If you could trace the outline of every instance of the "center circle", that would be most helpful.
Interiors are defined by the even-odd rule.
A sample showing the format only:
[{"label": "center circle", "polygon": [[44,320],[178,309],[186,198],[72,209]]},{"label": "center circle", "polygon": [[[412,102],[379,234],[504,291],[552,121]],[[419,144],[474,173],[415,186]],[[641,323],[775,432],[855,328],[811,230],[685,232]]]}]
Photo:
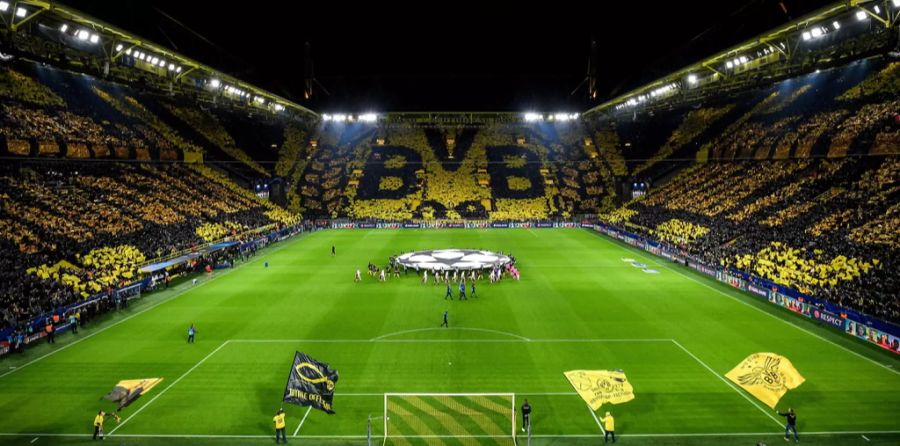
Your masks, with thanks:
[{"label": "center circle", "polygon": [[505,266],[513,262],[509,256],[503,254],[489,251],[469,249],[440,249],[438,250],[427,250],[404,253],[398,256],[393,260],[399,265],[418,270],[438,271],[453,270],[473,270],[488,269]]}]

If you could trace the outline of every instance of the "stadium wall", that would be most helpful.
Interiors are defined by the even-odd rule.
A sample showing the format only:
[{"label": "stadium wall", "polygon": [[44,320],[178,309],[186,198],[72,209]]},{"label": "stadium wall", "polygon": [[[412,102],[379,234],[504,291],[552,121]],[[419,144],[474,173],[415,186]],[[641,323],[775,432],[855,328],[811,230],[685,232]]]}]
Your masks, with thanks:
[{"label": "stadium wall", "polygon": [[805,295],[797,291],[741,271],[714,265],[709,265],[681,251],[652,239],[631,233],[621,228],[600,222],[589,226],[597,232],[648,252],[654,255],[686,266],[756,297],[785,308],[795,313],[814,320],[823,325],[879,346],[896,354],[900,354],[900,327],[854,310],[841,307],[830,302]]}]

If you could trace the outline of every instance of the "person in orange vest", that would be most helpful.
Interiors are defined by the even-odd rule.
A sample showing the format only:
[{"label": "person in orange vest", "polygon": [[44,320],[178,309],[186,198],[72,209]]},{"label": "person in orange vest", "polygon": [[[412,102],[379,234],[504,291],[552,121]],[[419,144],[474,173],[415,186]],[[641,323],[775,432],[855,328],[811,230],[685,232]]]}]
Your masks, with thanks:
[{"label": "person in orange vest", "polygon": [[45,327],[45,331],[47,335],[48,339],[48,343],[53,344],[51,343],[55,343],[54,334],[54,328],[52,322],[48,321],[47,325]]}]

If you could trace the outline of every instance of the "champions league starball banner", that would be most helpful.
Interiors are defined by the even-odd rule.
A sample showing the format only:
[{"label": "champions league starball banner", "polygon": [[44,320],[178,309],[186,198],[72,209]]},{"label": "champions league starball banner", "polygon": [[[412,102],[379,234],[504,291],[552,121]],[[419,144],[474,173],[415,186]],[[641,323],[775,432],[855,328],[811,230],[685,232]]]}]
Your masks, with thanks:
[{"label": "champions league starball banner", "polygon": [[333,403],[335,384],[338,380],[338,372],[325,363],[316,360],[301,352],[297,351],[290,372],[284,395],[283,401],[304,406],[311,406],[330,414],[334,414]]}]

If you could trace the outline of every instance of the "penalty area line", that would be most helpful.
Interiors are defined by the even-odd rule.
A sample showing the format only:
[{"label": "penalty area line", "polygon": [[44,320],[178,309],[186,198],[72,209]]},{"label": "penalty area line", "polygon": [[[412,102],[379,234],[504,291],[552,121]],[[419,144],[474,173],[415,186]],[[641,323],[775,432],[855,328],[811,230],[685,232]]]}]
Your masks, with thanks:
[{"label": "penalty area line", "polygon": [[707,364],[691,352],[675,339],[670,340],[678,347],[696,361],[707,370],[723,382],[749,402],[761,412],[763,413],[780,427],[783,426],[780,420],[776,418],[769,412],[760,407],[756,402],[751,399],[713,369]]},{"label": "penalty area line", "polygon": [[[262,257],[258,257],[247,261],[239,265],[235,268],[229,269],[213,276],[212,277],[197,284],[188,286],[185,282],[186,288],[146,308],[102,328],[50,352],[36,358],[18,367],[10,367],[10,370],[0,375],[0,379],[18,371],[46,358],[69,348],[95,336],[156,308],[164,304],[172,301],[185,294],[209,283],[216,279],[227,275],[235,271],[262,259]],[[277,252],[291,245],[293,243],[287,243],[273,248],[267,252],[269,254]],[[300,235],[292,241],[299,240],[304,237]]]},{"label": "penalty area line", "polygon": [[613,239],[593,231],[591,231],[600,235],[602,240],[627,252],[632,252],[660,267],[675,273],[687,279],[750,308],[790,326],[811,336],[871,363],[900,376],[900,370],[895,369],[889,364],[885,364],[851,349],[800,326],[789,320],[767,310],[748,303],[741,298],[735,295],[715,287],[681,271],[680,267],[674,268],[663,262],[663,259],[657,258],[648,254],[637,248],[629,246],[622,246],[617,240],[614,244]]},{"label": "penalty area line", "polygon": [[296,429],[292,436],[293,437],[297,437],[299,432],[301,428],[305,422],[313,406],[309,406],[305,414]]},{"label": "penalty area line", "polygon": [[601,431],[602,433],[605,438],[606,432],[601,423],[599,419],[596,415],[593,409],[586,402],[586,406],[589,411],[594,419],[598,427]]},{"label": "penalty area line", "polygon": [[106,435],[110,437],[119,429],[149,406],[193,371],[208,360],[211,357],[224,347],[230,343],[230,341],[226,340],[192,367],[185,372],[167,387],[158,393],[148,402],[139,408],[131,415],[119,424]]}]

